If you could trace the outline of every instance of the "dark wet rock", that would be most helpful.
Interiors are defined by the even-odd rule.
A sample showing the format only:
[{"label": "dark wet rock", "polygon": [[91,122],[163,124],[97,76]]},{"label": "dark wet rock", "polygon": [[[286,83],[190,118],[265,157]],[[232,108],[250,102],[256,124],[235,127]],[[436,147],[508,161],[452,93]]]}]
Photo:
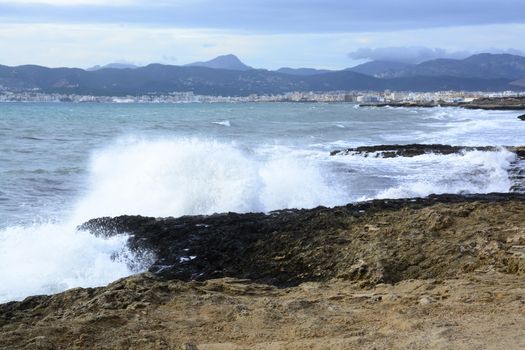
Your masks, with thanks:
[{"label": "dark wet rock", "polygon": [[460,106],[467,109],[499,110],[525,110],[525,97],[506,97],[502,98],[483,98],[477,99],[469,103],[466,103]]},{"label": "dark wet rock", "polygon": [[431,102],[432,103],[427,103],[405,102],[392,102],[390,103],[369,103],[361,104],[358,106],[363,107],[393,107],[397,108],[399,107],[408,108],[412,107],[413,108],[431,108],[438,107],[442,106],[440,104]]},{"label": "dark wet rock", "polygon": [[357,155],[365,157],[384,158],[407,157],[411,157],[429,154],[447,155],[454,154],[459,154],[472,151],[495,152],[504,149],[516,154],[516,159],[512,161],[508,170],[509,176],[512,184],[509,192],[514,192],[525,193],[525,180],[523,176],[525,169],[525,146],[509,146],[505,147],[483,146],[474,147],[466,146],[454,146],[438,144],[410,144],[408,145],[386,145],[364,146],[340,150],[335,150],[330,153],[331,156],[338,156]]},{"label": "dark wet rock", "polygon": [[[128,244],[132,251],[154,253],[155,259],[149,270],[160,277],[186,281],[230,277],[247,279],[279,286],[290,286],[309,281],[326,281],[332,278],[340,278],[370,284],[384,282],[393,283],[410,278],[428,278],[452,276],[466,268],[501,264],[499,255],[481,259],[460,253],[461,247],[480,239],[490,240],[490,232],[455,235],[452,229],[460,218],[467,225],[476,223],[479,217],[466,220],[472,210],[471,203],[525,202],[525,194],[493,194],[488,195],[442,195],[416,199],[378,200],[333,208],[321,207],[309,210],[283,210],[267,214],[257,213],[239,214],[231,213],[206,216],[188,216],[177,218],[157,218],[134,216],[109,217],[90,220],[79,228],[98,235],[109,236],[122,233],[129,234]],[[457,207],[437,214],[427,208],[438,205],[451,205]]]},{"label": "dark wet rock", "polygon": [[343,155],[361,155],[365,157],[387,158],[402,157],[412,157],[427,154],[436,154],[441,155],[460,154],[466,152],[477,151],[490,152],[494,152],[505,149],[516,154],[519,159],[525,159],[525,146],[507,146],[503,147],[487,146],[455,146],[440,144],[408,144],[402,145],[396,144],[394,145],[384,145],[362,146],[354,148],[350,148],[341,150],[335,150],[330,152],[330,156]]},{"label": "dark wet rock", "polygon": [[523,115],[518,116],[518,120],[519,119],[523,121],[525,121],[525,114]]},{"label": "dark wet rock", "polygon": [[506,147],[508,150],[516,154],[519,159],[525,160],[525,146],[515,146],[513,147]]},{"label": "dark wet rock", "polygon": [[[55,295],[29,297],[22,301],[0,304],[0,349],[209,349],[289,348],[294,349],[378,349],[378,335],[394,329],[380,339],[380,348],[427,349],[446,342],[452,348],[466,349],[477,343],[488,348],[523,348],[523,291],[525,266],[525,195],[509,194],[468,195],[444,195],[418,199],[372,201],[328,209],[286,210],[265,214],[227,214],[161,219],[131,216],[91,220],[82,226],[101,236],[130,232],[129,245],[140,251],[151,250],[157,254],[157,266],[167,266],[162,274],[143,273],[118,280],[104,287],[71,289]],[[194,273],[207,281],[188,281]],[[248,278],[207,278],[228,275]],[[494,324],[503,326],[494,331]],[[461,332],[454,333],[458,324]]]},{"label": "dark wet rock", "polygon": [[450,107],[459,107],[467,109],[496,110],[525,110],[525,97],[505,97],[503,98],[482,98],[476,99],[470,102],[446,102],[442,101],[422,102],[398,102],[382,103],[360,104],[360,107],[393,107],[416,108]]},{"label": "dark wet rock", "polygon": [[370,156],[386,158],[401,157],[412,157],[427,154],[433,154],[446,155],[472,151],[497,151],[498,147],[488,146],[473,147],[463,146],[455,146],[439,144],[409,144],[407,145],[386,145],[364,146],[342,150],[335,150],[330,153],[332,156],[337,155],[362,155],[366,157]]}]

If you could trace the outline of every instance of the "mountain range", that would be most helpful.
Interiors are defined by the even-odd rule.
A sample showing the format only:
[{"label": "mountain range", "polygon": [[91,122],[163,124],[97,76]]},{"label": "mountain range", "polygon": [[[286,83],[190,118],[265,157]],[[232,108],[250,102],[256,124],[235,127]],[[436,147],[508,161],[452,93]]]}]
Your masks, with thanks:
[{"label": "mountain range", "polygon": [[234,55],[225,55],[206,62],[197,62],[183,66],[153,64],[143,67],[139,67],[120,64],[96,67],[90,70],[75,68],[49,68],[33,65],[27,65],[14,67],[0,66],[0,89],[13,91],[32,90],[48,92],[100,95],[122,95],[153,94],[187,91],[205,95],[244,96],[251,94],[271,94],[295,91],[315,91],[360,90],[381,91],[388,89],[395,91],[430,91],[451,90],[486,91],[522,90],[525,85],[525,57],[505,54],[478,54],[463,60],[441,59],[429,61],[414,65],[397,62],[379,61],[370,62],[341,71],[319,70],[311,68],[282,68],[276,71],[257,69],[247,66]]},{"label": "mountain range", "polygon": [[236,56],[232,54],[222,55],[215,58],[211,60],[203,62],[196,62],[188,64],[185,66],[196,67],[204,67],[216,69],[222,69],[244,71],[255,69],[245,64]]}]

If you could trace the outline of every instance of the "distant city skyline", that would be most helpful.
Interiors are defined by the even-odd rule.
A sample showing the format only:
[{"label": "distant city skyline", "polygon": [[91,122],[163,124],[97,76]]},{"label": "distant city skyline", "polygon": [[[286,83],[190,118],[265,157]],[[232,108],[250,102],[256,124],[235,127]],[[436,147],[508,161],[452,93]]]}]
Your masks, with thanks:
[{"label": "distant city skyline", "polygon": [[485,0],[442,1],[388,0],[352,1],[273,0],[259,1],[224,0],[219,2],[208,0],[182,0],[149,2],[144,0],[0,0],[0,64],[7,65],[36,64],[54,67],[79,67],[83,68],[115,62],[124,62],[142,65],[157,63],[181,65],[197,61],[205,61],[223,54],[235,54],[247,65],[257,68],[276,69],[284,66],[332,69],[342,69],[375,59],[391,59],[415,63],[438,57],[462,58],[480,52],[524,54],[525,50],[525,2],[520,0],[489,1]]}]

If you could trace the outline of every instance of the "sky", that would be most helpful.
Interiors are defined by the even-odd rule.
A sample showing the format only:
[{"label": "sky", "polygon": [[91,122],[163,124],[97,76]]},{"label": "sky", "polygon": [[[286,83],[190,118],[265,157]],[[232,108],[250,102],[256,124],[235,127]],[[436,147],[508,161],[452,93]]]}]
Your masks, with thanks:
[{"label": "sky", "polygon": [[98,0],[0,0],[0,64],[6,65],[37,64],[52,67],[86,67],[113,62],[125,62],[140,65],[159,63],[180,65],[196,61],[207,60],[222,54],[235,54],[248,65],[258,68],[275,69],[282,67],[310,67],[330,69],[344,69],[373,59],[402,61],[416,63],[435,58],[462,58],[481,52],[525,54],[525,0],[316,0]]}]

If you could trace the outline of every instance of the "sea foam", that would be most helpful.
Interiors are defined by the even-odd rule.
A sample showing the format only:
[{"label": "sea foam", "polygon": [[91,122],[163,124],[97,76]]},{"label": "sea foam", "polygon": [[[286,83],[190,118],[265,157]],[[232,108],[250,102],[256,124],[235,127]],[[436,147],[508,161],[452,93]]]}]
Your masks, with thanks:
[{"label": "sea foam", "polygon": [[90,287],[103,285],[134,272],[123,259],[115,259],[114,256],[124,252],[126,237],[118,236],[107,239],[96,237],[87,232],[77,231],[73,223],[44,223],[26,227],[16,226],[0,230],[0,287],[0,302],[18,300],[30,295],[54,293],[75,287]]},{"label": "sea foam", "polygon": [[285,208],[307,208],[319,205],[336,205],[345,199],[328,180],[320,167],[310,161],[279,154],[266,159],[261,159],[242,150],[234,144],[201,139],[166,139],[162,140],[124,140],[94,155],[90,169],[90,189],[79,203],[74,214],[76,221],[81,222],[91,218],[106,215],[137,214],[153,216],[175,216],[233,211],[238,212],[268,211]]},{"label": "sea foam", "polygon": [[[263,151],[246,150],[233,143],[194,138],[148,139],[124,138],[92,154],[86,189],[69,213],[62,214],[63,218],[53,223],[37,223],[31,226],[11,226],[0,231],[0,301],[19,299],[29,295],[56,292],[75,287],[99,286],[141,270],[148,264],[135,261],[126,248],[126,236],[118,236],[107,239],[76,230],[76,226],[95,217],[139,214],[158,217],[227,212],[264,212],[287,208],[311,208],[319,205],[332,206],[358,200],[346,184],[351,181],[346,172],[336,172],[335,162],[351,170],[353,175],[365,179],[369,176],[383,176],[392,180],[391,185],[364,199],[423,196],[433,193],[479,193],[508,191],[511,185],[507,171],[516,155],[505,150],[490,152],[476,151],[443,156],[430,154],[409,158],[380,158],[356,156],[322,157],[317,153],[310,158],[305,150],[288,151],[284,148],[267,148]],[[114,257],[131,257],[130,261]]]},{"label": "sea foam", "polygon": [[328,181],[320,168],[307,160],[301,160],[282,154],[266,159],[261,159],[242,150],[234,144],[195,139],[148,140],[124,139],[93,154],[89,167],[88,188],[75,205],[71,213],[63,214],[64,218],[54,223],[36,223],[30,226],[11,226],[0,231],[0,302],[20,299],[28,295],[54,293],[73,287],[88,287],[99,286],[141,270],[141,263],[114,257],[134,257],[126,249],[126,236],[120,236],[107,239],[76,230],[76,226],[92,218],[128,214],[136,214],[152,216],[177,216],[193,214],[208,214],[231,211],[240,212],[268,211],[285,208],[306,208],[321,205],[335,205],[343,203],[345,197]]}]

